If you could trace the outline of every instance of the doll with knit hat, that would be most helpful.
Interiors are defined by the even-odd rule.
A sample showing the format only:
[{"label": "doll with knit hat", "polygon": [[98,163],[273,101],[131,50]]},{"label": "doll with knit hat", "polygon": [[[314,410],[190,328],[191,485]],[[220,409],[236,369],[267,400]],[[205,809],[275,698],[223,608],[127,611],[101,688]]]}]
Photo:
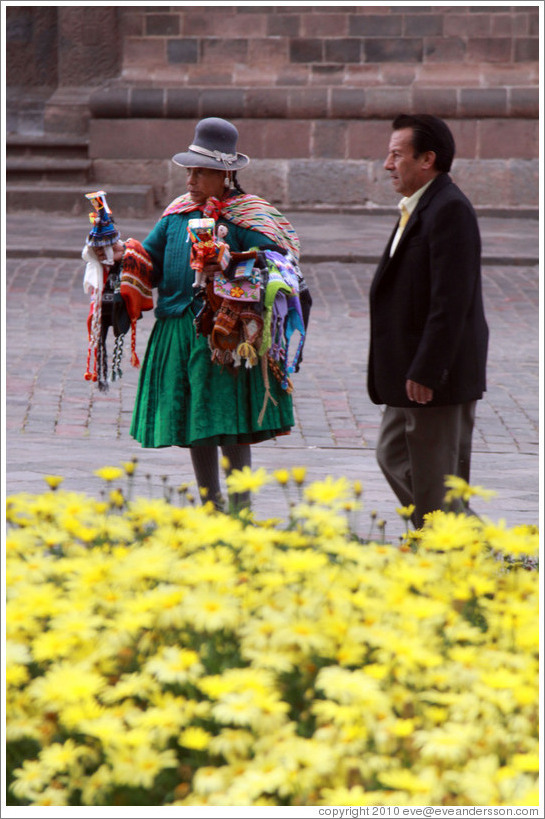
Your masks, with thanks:
[{"label": "doll with knit hat", "polygon": [[[99,190],[85,195],[94,208],[89,215],[92,226],[81,255],[86,264],[83,286],[85,292],[90,294],[90,307],[87,323],[89,341],[85,379],[97,383],[100,390],[108,390],[108,381],[120,378],[124,336],[131,328],[131,364],[138,368],[139,362],[136,352],[136,323],[144,311],[153,309],[151,285],[153,264],[141,243],[132,238],[122,241],[114,222],[111,210],[107,202],[105,191]],[[110,326],[115,337],[110,379],[108,375],[106,339]]]}]

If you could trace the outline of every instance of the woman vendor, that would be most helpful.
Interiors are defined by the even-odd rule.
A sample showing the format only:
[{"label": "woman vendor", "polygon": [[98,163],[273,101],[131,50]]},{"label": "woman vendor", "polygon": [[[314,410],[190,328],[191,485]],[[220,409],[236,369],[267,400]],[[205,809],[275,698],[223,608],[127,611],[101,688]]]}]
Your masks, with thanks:
[{"label": "woman vendor", "polygon": [[[211,354],[210,339],[200,331],[196,318],[202,310],[203,291],[194,287],[195,273],[190,264],[193,256],[188,224],[190,220],[212,218],[225,237],[231,256],[256,248],[277,250],[298,260],[299,241],[292,226],[272,205],[259,197],[245,194],[238,183],[236,172],[248,164],[250,158],[237,151],[238,131],[232,123],[212,116],[197,123],[193,142],[186,151],[173,156],[174,163],[187,169],[187,193],[172,201],[142,244],[153,262],[154,280],[158,290],[155,312],[156,321],[151,332],[141,370],[131,426],[131,435],[146,448],[174,446],[189,448],[196,480],[203,500],[209,499],[221,509],[218,447],[232,470],[251,466],[251,445],[289,432],[294,422],[291,395],[269,371],[268,366],[249,366],[218,363]],[[204,268],[209,278],[220,269],[218,264],[208,262]],[[247,496],[230,498],[235,505],[244,505],[249,501]]]}]

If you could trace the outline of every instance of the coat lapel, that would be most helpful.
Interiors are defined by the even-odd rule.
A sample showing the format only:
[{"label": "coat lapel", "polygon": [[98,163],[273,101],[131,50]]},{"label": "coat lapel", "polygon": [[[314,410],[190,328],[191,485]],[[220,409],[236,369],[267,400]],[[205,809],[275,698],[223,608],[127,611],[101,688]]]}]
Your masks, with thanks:
[{"label": "coat lapel", "polygon": [[421,212],[429,205],[436,193],[446,185],[452,182],[448,174],[443,173],[437,176],[422,196],[410,217],[406,225],[393,255],[390,257],[390,248],[398,227],[399,219],[393,230],[381,260],[377,268],[372,289],[374,290],[394,261],[399,258],[404,245],[412,231],[419,222]]}]

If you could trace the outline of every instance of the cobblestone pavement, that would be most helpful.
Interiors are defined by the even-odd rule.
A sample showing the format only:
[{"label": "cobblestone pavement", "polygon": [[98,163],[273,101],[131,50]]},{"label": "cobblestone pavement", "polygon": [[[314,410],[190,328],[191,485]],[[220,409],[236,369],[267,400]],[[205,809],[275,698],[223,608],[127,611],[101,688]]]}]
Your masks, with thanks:
[{"label": "cobblestone pavement", "polygon": [[[159,496],[164,490],[194,480],[187,451],[180,449],[143,450],[128,434],[138,375],[125,351],[123,377],[104,394],[85,381],[87,297],[82,290],[83,266],[80,256],[86,228],[83,219],[47,219],[17,214],[7,219],[6,301],[5,493],[42,492],[45,474],[62,474],[65,488],[98,496],[104,486],[93,470],[138,457],[136,494]],[[373,457],[382,410],[370,402],[366,390],[366,364],[368,340],[368,293],[375,266],[394,221],[392,216],[294,214],[290,217],[300,234],[304,253],[302,267],[314,299],[302,370],[294,376],[296,424],[291,434],[253,447],[253,468],[307,467],[309,480],[344,476],[364,483],[363,507],[356,528],[362,535],[368,532],[371,510],[386,521],[386,537],[395,539],[404,529],[395,511],[397,504]],[[524,219],[482,218],[485,306],[491,334],[488,373],[488,392],[478,405],[471,482],[498,492],[492,500],[474,502],[475,511],[496,520],[504,518],[508,525],[539,522],[539,341],[538,221]],[[256,516],[287,516],[287,498],[275,483],[255,497]],[[141,359],[154,318],[150,312],[138,324],[137,349]],[[153,221],[134,220],[121,228],[126,236],[144,237]]]}]

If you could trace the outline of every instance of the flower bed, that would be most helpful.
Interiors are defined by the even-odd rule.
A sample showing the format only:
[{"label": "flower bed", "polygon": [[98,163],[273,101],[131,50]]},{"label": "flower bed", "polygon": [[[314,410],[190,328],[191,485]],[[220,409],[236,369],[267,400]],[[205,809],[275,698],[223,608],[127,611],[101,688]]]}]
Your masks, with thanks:
[{"label": "flower bed", "polygon": [[11,805],[153,805],[208,806],[343,805],[538,805],[538,534],[534,526],[511,528],[452,513],[432,513],[423,529],[394,544],[355,538],[349,525],[362,489],[341,478],[304,485],[304,471],[232,473],[231,491],[258,490],[272,480],[296,494],[288,521],[255,521],[249,512],[227,514],[190,502],[184,489],[177,504],[166,499],[127,499],[114,484],[122,470],[103,471],[108,490],[101,500],[59,489],[60,479],[48,479],[52,491],[39,495],[19,495],[8,498],[7,569],[7,755]]}]

